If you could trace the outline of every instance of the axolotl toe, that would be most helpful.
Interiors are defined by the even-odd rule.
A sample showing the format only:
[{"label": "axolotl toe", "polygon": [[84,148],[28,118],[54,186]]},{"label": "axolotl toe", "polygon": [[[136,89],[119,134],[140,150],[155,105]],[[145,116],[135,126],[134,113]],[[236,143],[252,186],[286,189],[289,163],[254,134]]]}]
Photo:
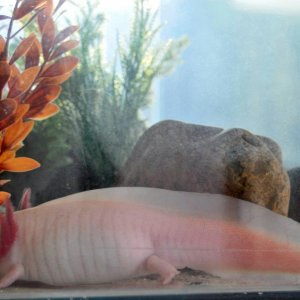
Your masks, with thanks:
[{"label": "axolotl toe", "polygon": [[[218,274],[234,274],[238,277],[242,274],[278,274],[299,279],[300,269],[300,224],[283,216],[278,215],[260,206],[241,200],[221,195],[179,192],[150,188],[121,187],[89,191],[72,195],[37,206],[13,212],[10,201],[6,201],[6,212],[1,215],[0,274],[0,288],[7,287],[17,280],[36,281],[58,286],[84,284],[95,284],[137,277],[155,272],[160,275],[163,284],[169,284],[180,269],[186,267]],[[24,206],[29,207],[27,198]]]}]

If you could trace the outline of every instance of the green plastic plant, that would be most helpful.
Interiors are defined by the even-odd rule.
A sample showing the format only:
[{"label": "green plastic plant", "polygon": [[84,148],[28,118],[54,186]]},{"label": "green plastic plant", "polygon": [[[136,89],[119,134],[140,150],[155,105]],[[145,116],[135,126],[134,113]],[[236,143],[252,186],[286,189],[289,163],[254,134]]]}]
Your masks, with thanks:
[{"label": "green plastic plant", "polygon": [[[104,22],[104,17],[96,6],[97,1],[89,0],[77,21],[80,25],[79,38],[81,42],[78,48],[74,50],[74,54],[80,58],[80,66],[74,72],[72,76],[63,86],[62,94],[58,102],[63,113],[56,117],[48,120],[41,126],[36,128],[36,131],[42,131],[45,138],[45,148],[49,157],[52,150],[51,146],[46,144],[48,139],[47,137],[56,126],[62,129],[56,133],[65,137],[59,142],[65,141],[61,146],[63,150],[59,152],[62,161],[71,158],[72,164],[63,167],[64,177],[58,175],[55,169],[55,177],[59,176],[61,181],[65,180],[65,185],[69,185],[68,179],[77,177],[81,190],[111,186],[115,184],[117,171],[125,161],[137,140],[146,128],[146,120],[141,117],[141,112],[148,107],[154,96],[152,92],[153,81],[158,77],[169,73],[175,66],[183,49],[188,42],[185,38],[167,41],[160,44],[156,43],[157,35],[161,26],[156,24],[156,13],[145,7],[146,0],[136,0],[131,28],[128,39],[118,38],[118,47],[115,51],[115,60],[111,63],[105,62],[102,51],[103,41],[102,26]],[[68,155],[66,155],[66,144],[70,146]],[[60,146],[57,142],[55,152]],[[61,194],[71,192],[62,190]],[[58,156],[56,152],[53,157]]]},{"label": "green plastic plant", "polygon": [[[89,18],[93,13],[94,5],[89,5],[84,20],[80,21],[81,26],[80,37],[83,45],[76,54],[81,58],[82,66],[64,86],[64,99],[68,99],[76,109],[80,133],[82,149],[86,166],[95,179],[95,186],[101,184],[104,169],[111,168],[111,172],[119,169],[128,156],[138,138],[146,128],[146,121],[140,117],[141,111],[149,106],[153,97],[151,89],[155,78],[170,72],[178,62],[180,53],[187,43],[186,39],[172,40],[165,42],[161,45],[152,46],[161,26],[156,24],[156,14],[149,9],[145,8],[145,0],[136,0],[135,4],[134,15],[128,41],[119,39],[115,61],[111,64],[106,64],[99,49],[100,38],[99,27],[95,26],[95,22],[99,24],[103,21],[103,17],[99,15]],[[87,78],[83,74],[88,74]]]}]

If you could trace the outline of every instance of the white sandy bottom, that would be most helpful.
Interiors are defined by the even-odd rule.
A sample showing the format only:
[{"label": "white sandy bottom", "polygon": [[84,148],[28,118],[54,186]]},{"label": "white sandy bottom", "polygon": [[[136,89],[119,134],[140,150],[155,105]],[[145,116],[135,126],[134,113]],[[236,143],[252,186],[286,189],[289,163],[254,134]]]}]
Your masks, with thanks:
[{"label": "white sandy bottom", "polygon": [[261,280],[261,278],[255,278],[256,273],[247,278],[233,279],[223,279],[200,271],[184,270],[173,280],[172,284],[163,287],[159,282],[157,276],[149,276],[141,278],[122,281],[92,286],[60,287],[54,287],[36,283],[18,283],[6,289],[0,290],[0,299],[23,299],[67,297],[94,297],[123,296],[167,295],[178,295],[228,293],[239,293],[256,292],[261,293],[265,292],[288,291],[300,291],[300,285],[290,282],[280,284],[278,277],[274,276],[274,282]]}]

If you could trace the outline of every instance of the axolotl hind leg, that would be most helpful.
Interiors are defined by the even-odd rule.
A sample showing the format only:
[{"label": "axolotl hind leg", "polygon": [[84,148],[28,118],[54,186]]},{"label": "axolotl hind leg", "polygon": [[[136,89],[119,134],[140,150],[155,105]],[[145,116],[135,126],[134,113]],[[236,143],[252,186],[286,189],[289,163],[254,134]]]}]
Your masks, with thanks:
[{"label": "axolotl hind leg", "polygon": [[146,267],[149,272],[154,273],[158,273],[161,277],[161,281],[163,285],[169,284],[172,280],[179,272],[173,265],[159,257],[155,255],[152,255],[146,259]]}]

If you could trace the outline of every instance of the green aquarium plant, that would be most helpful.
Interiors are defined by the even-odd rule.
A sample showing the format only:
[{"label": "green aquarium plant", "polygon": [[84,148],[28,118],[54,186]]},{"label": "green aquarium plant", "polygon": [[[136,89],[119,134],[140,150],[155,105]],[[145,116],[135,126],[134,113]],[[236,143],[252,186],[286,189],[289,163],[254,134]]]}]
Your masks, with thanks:
[{"label": "green aquarium plant", "polygon": [[185,38],[166,41],[159,45],[155,43],[161,26],[156,24],[156,13],[146,8],[146,0],[135,0],[133,18],[128,38],[117,37],[118,45],[113,62],[107,64],[101,50],[103,41],[101,26],[104,20],[103,15],[95,13],[95,3],[89,2],[86,10],[78,21],[81,26],[80,34],[81,46],[76,53],[81,59],[81,68],[77,70],[74,75],[64,86],[62,101],[62,106],[74,113],[70,118],[76,123],[79,134],[77,144],[83,147],[76,147],[73,155],[77,161],[81,159],[81,163],[86,166],[89,180],[86,184],[86,188],[94,188],[114,184],[114,174],[125,161],[137,140],[146,128],[146,120],[141,117],[141,112],[149,106],[153,97],[152,88],[154,79],[170,72],[179,60],[179,55],[188,42]]},{"label": "green aquarium plant", "polygon": [[[137,140],[146,128],[146,122],[141,113],[147,109],[153,98],[152,86],[155,79],[170,72],[179,60],[180,55],[187,42],[186,38],[166,41],[159,43],[158,35],[161,25],[157,25],[156,13],[146,7],[147,0],[136,0],[128,38],[117,36],[117,49],[113,50],[107,49],[114,58],[112,62],[107,62],[104,56],[103,26],[106,20],[101,10],[101,1],[87,0],[80,11],[77,22],[80,26],[79,34],[80,44],[74,51],[75,55],[80,58],[80,65],[74,72],[71,78],[64,83],[62,93],[57,102],[63,112],[36,127],[32,139],[38,139],[43,145],[43,149],[27,149],[43,160],[47,168],[33,173],[28,176],[28,180],[41,189],[38,201],[42,201],[79,191],[115,185],[118,170],[125,161]],[[47,189],[47,196],[42,192]]]}]

